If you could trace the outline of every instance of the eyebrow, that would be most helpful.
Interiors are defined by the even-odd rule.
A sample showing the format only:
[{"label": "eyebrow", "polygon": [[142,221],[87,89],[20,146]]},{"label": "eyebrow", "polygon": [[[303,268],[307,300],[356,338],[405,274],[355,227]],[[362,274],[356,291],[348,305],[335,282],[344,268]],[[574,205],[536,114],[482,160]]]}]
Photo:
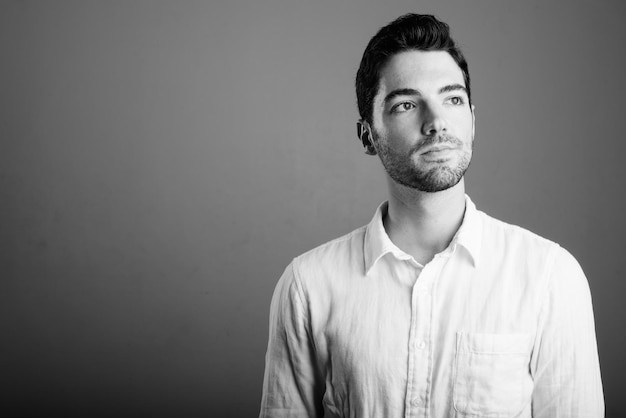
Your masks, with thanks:
[{"label": "eyebrow", "polygon": [[[398,96],[415,95],[419,96],[422,94],[419,90],[408,88],[403,88],[399,89],[396,89],[390,92],[384,99],[385,104],[393,99]],[[454,91],[464,91],[467,95],[467,88],[461,84],[455,83],[456,84],[445,85],[439,89],[438,94],[441,94]]]}]

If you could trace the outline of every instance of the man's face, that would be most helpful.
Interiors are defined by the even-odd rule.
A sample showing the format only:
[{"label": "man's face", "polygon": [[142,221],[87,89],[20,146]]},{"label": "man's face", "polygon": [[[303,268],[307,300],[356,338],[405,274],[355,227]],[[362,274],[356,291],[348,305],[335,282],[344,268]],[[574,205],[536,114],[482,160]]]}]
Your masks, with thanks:
[{"label": "man's face", "polygon": [[454,186],[461,180],[470,163],[474,133],[474,113],[469,103],[462,71],[446,51],[405,51],[392,57],[382,70],[378,92],[374,100],[372,122],[370,133],[376,151],[390,177],[397,183],[426,192],[442,191]]}]

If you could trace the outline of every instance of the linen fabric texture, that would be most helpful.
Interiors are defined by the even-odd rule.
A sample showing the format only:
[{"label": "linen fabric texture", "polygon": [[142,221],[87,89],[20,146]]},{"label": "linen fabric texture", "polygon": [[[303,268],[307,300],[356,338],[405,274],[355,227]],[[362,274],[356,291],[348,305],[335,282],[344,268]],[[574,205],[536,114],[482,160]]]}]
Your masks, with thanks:
[{"label": "linen fabric texture", "polygon": [[447,248],[424,266],[393,244],[382,226],[388,203],[382,203],[369,224],[293,259],[276,285],[270,309],[270,327],[260,417],[550,417],[604,417],[604,404],[590,292],[585,275],[573,256],[557,244],[521,228],[497,220],[476,209],[467,195],[463,223]]}]

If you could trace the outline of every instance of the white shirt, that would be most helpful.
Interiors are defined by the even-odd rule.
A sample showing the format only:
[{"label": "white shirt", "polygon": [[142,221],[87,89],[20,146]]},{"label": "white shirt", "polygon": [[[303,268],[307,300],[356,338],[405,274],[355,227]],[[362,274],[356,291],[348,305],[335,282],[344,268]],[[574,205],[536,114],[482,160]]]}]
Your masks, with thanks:
[{"label": "white shirt", "polygon": [[267,417],[505,417],[603,417],[604,405],[590,293],[585,275],[574,258],[560,246],[519,227],[503,223],[477,210],[467,196],[464,221],[447,249],[423,266],[393,244],[382,226],[387,203],[382,204],[369,224],[295,258],[278,282],[271,304],[269,337],[260,417]]}]

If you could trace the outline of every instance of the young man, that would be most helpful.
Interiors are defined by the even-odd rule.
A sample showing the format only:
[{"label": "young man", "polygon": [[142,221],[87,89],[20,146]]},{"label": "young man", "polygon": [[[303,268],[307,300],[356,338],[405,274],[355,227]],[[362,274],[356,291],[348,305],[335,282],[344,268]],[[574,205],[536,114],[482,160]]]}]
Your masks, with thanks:
[{"label": "young man", "polygon": [[381,205],[369,224],[294,259],[278,282],[271,305],[269,340],[260,417],[336,416],[341,417],[603,417],[604,406],[590,293],[586,279],[576,260],[563,248],[526,230],[500,222],[477,210],[464,191],[464,173],[471,162],[475,122],[467,63],[449,34],[449,26],[430,15],[405,15],[381,29],[367,45],[356,78],[359,111],[358,134],[367,154],[378,155],[388,175],[389,200]]}]

